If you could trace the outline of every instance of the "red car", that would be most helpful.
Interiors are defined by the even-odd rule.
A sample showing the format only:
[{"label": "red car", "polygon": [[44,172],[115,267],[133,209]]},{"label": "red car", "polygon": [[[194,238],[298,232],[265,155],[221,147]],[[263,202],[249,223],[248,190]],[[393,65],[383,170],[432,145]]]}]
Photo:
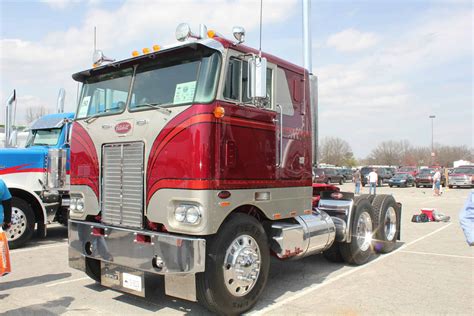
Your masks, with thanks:
[{"label": "red car", "polygon": [[313,192],[312,205],[313,207],[317,207],[319,203],[320,197],[320,193],[324,191],[333,191],[338,192],[340,191],[339,187],[335,186],[335,185],[320,183],[313,183],[312,188],[313,186]]},{"label": "red car", "polygon": [[399,168],[397,171],[397,173],[407,173],[415,177],[418,175],[419,171],[419,169],[417,167],[413,166],[406,166]]}]

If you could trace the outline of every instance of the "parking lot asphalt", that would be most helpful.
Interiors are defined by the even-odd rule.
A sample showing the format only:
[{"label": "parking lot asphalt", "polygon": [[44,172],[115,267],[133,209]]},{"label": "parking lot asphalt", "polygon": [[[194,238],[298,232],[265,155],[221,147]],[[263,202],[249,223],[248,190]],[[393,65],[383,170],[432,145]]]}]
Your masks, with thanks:
[{"label": "parking lot asphalt", "polygon": [[[385,314],[451,314],[474,315],[474,247],[468,247],[458,221],[458,214],[468,194],[469,189],[452,189],[444,192],[441,197],[433,197],[431,189],[411,188],[390,188],[386,186],[378,189],[378,193],[393,194],[397,200],[403,204],[402,219],[402,238],[394,252],[384,255],[375,255],[368,264],[357,267],[327,262],[322,255],[314,255],[298,261],[284,262],[272,259],[269,280],[260,300],[250,314],[257,315],[322,315],[335,314],[352,315]],[[162,284],[153,292],[142,298],[114,291],[97,284],[81,272],[68,267],[67,248],[67,228],[60,226],[54,226],[49,229],[47,238],[33,241],[24,248],[10,251],[14,272],[0,279],[0,313],[11,315],[140,315],[155,313],[170,315],[196,314],[203,315],[210,314],[198,304],[164,296]],[[411,223],[412,214],[418,213],[421,208],[434,208],[452,217],[450,223]],[[341,190],[353,190],[353,184],[347,183],[341,186]]]}]

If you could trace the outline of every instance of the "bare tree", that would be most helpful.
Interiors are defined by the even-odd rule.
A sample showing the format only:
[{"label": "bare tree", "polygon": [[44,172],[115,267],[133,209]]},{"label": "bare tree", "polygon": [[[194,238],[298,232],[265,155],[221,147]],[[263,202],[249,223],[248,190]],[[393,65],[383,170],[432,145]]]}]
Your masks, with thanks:
[{"label": "bare tree", "polygon": [[395,141],[391,140],[379,143],[376,148],[373,149],[370,155],[370,159],[374,164],[385,165],[401,165],[404,155],[409,151],[411,147],[407,141]]},{"label": "bare tree", "polygon": [[333,164],[339,166],[352,166],[356,164],[355,158],[354,158],[352,150],[349,144],[344,140],[340,138],[336,137],[325,137],[321,142],[319,149],[319,161],[323,163]]},{"label": "bare tree", "polygon": [[49,113],[49,110],[44,106],[31,106],[27,108],[26,111],[25,117],[28,124],[32,123],[32,122],[41,117]]},{"label": "bare tree", "polygon": [[426,166],[432,165],[434,164],[443,166],[452,167],[454,161],[462,159],[472,161],[473,157],[473,150],[465,146],[450,146],[435,144],[435,158],[431,157],[431,148],[422,146],[416,147],[411,146],[409,142],[405,140],[401,141],[396,141],[390,140],[378,144],[364,161],[366,164],[392,165],[403,165]]}]

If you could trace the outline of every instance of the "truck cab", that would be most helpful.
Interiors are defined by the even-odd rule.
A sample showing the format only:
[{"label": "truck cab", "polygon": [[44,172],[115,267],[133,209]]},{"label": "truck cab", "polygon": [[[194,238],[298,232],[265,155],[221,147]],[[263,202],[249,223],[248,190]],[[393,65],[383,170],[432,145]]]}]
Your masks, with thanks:
[{"label": "truck cab", "polygon": [[33,122],[29,129],[29,134],[25,148],[0,148],[0,177],[4,180],[12,195],[12,225],[6,233],[9,240],[10,248],[16,248],[20,247],[30,240],[36,227],[39,236],[46,236],[46,225],[53,222],[67,224],[67,215],[69,203],[69,146],[68,141],[71,124],[74,113],[59,113],[46,115]]},{"label": "truck cab", "polygon": [[313,208],[312,166],[315,140],[316,80],[306,69],[274,56],[243,45],[244,30],[234,27],[235,42],[201,26],[198,36],[184,23],[176,30],[177,43],[169,46],[143,49],[143,55],[134,50],[132,58],[101,65],[102,53],[92,68],[74,74],[72,78],[82,83],[82,90],[72,130],[71,147],[71,179],[69,225],[69,264],[105,286],[145,297],[145,284],[150,274],[164,275],[166,295],[199,302],[217,314],[241,314],[253,306],[265,287],[272,255],[281,260],[290,260],[328,251],[352,264],[362,264],[368,261],[372,251],[372,234],[381,234],[379,252],[392,251],[399,234],[400,209],[391,195],[372,199],[379,209],[376,219],[370,200],[350,193],[323,191],[317,208]]}]

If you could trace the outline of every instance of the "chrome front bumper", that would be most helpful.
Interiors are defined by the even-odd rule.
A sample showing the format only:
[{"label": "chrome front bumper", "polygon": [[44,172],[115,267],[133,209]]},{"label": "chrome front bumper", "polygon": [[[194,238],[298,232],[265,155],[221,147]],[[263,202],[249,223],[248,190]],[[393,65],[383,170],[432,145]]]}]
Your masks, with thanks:
[{"label": "chrome front bumper", "polygon": [[469,178],[470,179],[460,178],[450,178],[449,181],[449,185],[469,186],[474,185],[472,182],[473,181]]},{"label": "chrome front bumper", "polygon": [[205,271],[205,254],[206,244],[205,239],[188,237],[148,231],[140,231],[124,228],[106,226],[99,223],[69,220],[69,265],[74,268],[85,271],[85,257],[89,257],[100,261],[151,273],[165,275],[180,275],[193,274]]}]

